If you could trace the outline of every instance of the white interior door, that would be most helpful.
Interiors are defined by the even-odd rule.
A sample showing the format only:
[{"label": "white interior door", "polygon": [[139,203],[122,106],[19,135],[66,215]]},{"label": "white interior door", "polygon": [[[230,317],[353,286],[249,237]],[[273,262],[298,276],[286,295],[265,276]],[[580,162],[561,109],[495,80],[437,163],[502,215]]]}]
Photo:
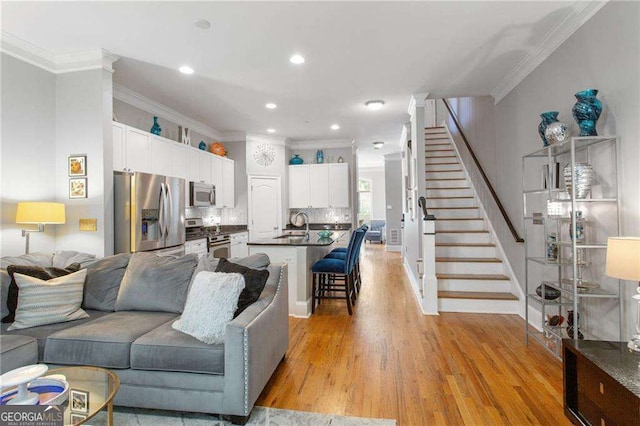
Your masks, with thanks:
[{"label": "white interior door", "polygon": [[276,237],[280,232],[281,199],[280,186],[280,179],[277,177],[250,177],[249,182],[249,221],[250,241],[258,239]]}]

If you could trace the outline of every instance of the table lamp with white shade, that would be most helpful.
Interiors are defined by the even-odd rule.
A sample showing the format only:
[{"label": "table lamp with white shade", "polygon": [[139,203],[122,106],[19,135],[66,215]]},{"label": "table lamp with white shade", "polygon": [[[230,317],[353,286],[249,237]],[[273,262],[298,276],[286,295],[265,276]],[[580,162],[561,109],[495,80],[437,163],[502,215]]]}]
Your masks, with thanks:
[{"label": "table lamp with white shade", "polygon": [[636,352],[640,352],[640,237],[610,237],[607,243],[606,266],[606,274],[612,277],[624,280],[634,281],[638,282],[637,294],[632,297],[638,301],[638,308],[636,320],[636,333],[628,343],[628,348]]},{"label": "table lamp with white shade", "polygon": [[22,236],[26,237],[25,252],[27,255],[29,252],[29,237],[31,232],[44,232],[44,224],[64,224],[66,220],[65,215],[65,205],[62,203],[48,202],[19,202],[17,207],[16,220],[16,224],[35,224],[39,227],[35,230],[22,229]]}]

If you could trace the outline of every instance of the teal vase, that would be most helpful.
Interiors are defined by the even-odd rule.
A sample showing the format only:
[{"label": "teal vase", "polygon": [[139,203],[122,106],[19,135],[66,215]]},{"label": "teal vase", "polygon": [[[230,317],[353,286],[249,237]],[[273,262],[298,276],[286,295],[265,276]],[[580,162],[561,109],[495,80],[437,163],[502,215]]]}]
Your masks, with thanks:
[{"label": "teal vase", "polygon": [[580,129],[580,136],[597,136],[596,125],[602,111],[602,102],[597,98],[598,90],[594,89],[587,89],[574,94],[577,100],[572,109],[573,116]]},{"label": "teal vase", "polygon": [[150,133],[157,135],[161,135],[161,132],[162,130],[159,124],[158,123],[158,118],[159,117],[155,116],[152,118],[154,119],[154,123],[150,130]]},{"label": "teal vase", "polygon": [[559,113],[558,111],[549,111],[547,112],[543,112],[540,116],[543,120],[539,123],[538,130],[539,134],[542,140],[545,148],[550,145],[550,144],[545,135],[545,132],[548,125],[554,122],[558,122],[557,118]]},{"label": "teal vase", "polygon": [[316,160],[317,164],[322,164],[324,161],[324,155],[322,150],[318,150],[316,154]]},{"label": "teal vase", "polygon": [[304,163],[304,160],[298,155],[300,154],[296,154],[290,159],[289,164],[292,165],[300,165]]}]

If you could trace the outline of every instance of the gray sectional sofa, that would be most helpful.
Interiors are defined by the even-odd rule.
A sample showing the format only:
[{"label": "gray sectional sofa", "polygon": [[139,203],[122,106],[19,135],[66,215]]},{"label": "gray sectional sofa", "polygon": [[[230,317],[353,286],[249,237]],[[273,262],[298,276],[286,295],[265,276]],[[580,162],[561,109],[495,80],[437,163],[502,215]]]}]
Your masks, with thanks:
[{"label": "gray sectional sofa", "polygon": [[[180,316],[176,313],[143,311],[105,311],[85,309],[90,318],[12,331],[7,331],[8,324],[2,324],[0,340],[2,352],[0,363],[3,371],[40,361],[50,366],[87,365],[109,368],[119,376],[120,388],[114,400],[115,405],[123,406],[219,414],[237,424],[243,424],[247,421],[255,402],[278,365],[284,358],[288,345],[288,314],[287,273],[286,265],[256,265],[255,258],[230,259],[251,268],[266,268],[269,272],[269,278],[258,300],[243,311],[226,326],[225,343],[210,345],[172,328],[171,324]],[[2,270],[2,308],[4,317],[9,277]],[[104,282],[107,287],[114,284]]]}]

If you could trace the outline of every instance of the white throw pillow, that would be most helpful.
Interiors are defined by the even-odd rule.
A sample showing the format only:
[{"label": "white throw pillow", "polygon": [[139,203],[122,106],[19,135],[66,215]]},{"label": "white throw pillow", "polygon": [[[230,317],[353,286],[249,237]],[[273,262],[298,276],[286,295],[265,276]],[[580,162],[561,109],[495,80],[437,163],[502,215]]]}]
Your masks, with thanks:
[{"label": "white throw pillow", "polygon": [[19,290],[18,304],[14,322],[8,329],[8,331],[87,318],[88,314],[80,308],[83,297],[83,289],[87,271],[81,270],[77,272],[47,281],[21,274],[15,273],[14,277]]},{"label": "white throw pillow", "polygon": [[233,273],[223,273],[202,271],[197,275],[190,289],[183,313],[180,318],[173,323],[172,327],[177,330],[190,335],[201,341],[210,344],[224,343],[226,326],[232,319],[238,303],[239,296],[245,286],[244,278],[241,274]]}]

